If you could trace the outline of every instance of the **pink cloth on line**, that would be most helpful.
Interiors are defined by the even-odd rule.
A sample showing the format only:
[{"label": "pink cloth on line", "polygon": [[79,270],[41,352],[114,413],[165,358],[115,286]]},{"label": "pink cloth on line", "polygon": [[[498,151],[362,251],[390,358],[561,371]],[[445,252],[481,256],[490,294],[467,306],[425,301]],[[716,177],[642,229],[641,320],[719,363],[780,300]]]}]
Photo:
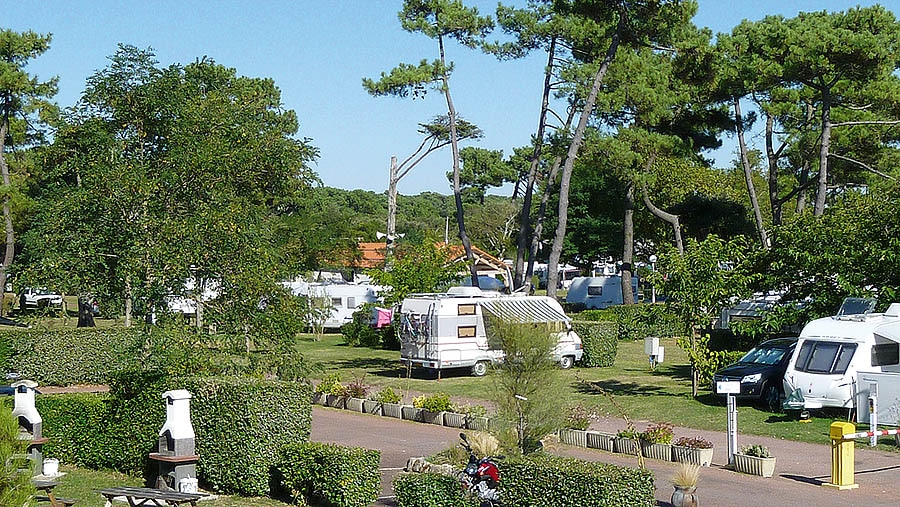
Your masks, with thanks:
[{"label": "pink cloth on line", "polygon": [[376,308],[376,328],[381,328],[390,325],[392,317],[392,310],[388,308]]}]

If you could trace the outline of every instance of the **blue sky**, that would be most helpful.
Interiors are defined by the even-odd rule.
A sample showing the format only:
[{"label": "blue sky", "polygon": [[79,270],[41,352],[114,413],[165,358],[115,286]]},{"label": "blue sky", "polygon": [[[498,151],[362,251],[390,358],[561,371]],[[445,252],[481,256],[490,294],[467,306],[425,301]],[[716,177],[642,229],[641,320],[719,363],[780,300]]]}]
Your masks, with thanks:
[{"label": "blue sky", "polygon": [[[402,62],[412,63],[437,57],[436,43],[421,35],[403,32],[397,19],[401,0],[260,0],[254,1],[212,0],[0,0],[0,28],[53,34],[51,49],[27,67],[41,78],[59,76],[61,89],[55,100],[64,108],[76,103],[88,76],[105,67],[120,42],[154,50],[161,64],[188,63],[205,56],[237,70],[240,75],[272,78],[282,91],[284,107],[298,111],[301,137],[309,137],[321,153],[314,167],[325,185],[349,189],[359,188],[381,192],[386,189],[390,156],[407,157],[421,142],[416,126],[447,110],[442,98],[433,92],[418,100],[369,96],[361,86],[362,77],[374,77]],[[486,134],[475,146],[511,152],[513,147],[527,145],[536,125],[544,61],[541,55],[504,63],[482,54],[451,44],[446,52],[456,67],[450,86],[456,107],[464,118],[478,125]],[[757,20],[768,14],[795,15],[798,11],[835,10],[879,3],[900,16],[900,0],[886,0],[879,2],[824,0],[700,0],[695,24],[726,33],[743,19]],[[406,176],[398,186],[401,194],[414,194],[424,191],[451,192],[445,174],[451,168],[448,149],[430,156]],[[469,1],[485,15],[493,12],[496,1]],[[731,145],[715,156],[722,165],[731,160]],[[759,136],[750,136],[749,143],[760,142]],[[505,3],[524,4],[524,0],[510,0]]]}]

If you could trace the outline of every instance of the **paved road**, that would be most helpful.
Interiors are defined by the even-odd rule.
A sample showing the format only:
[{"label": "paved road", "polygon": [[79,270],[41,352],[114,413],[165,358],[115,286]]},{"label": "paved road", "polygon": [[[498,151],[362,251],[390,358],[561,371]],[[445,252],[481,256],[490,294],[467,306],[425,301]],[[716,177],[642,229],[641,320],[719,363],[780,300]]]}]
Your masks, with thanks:
[{"label": "paved road", "polygon": [[[783,440],[741,436],[740,444],[758,443],[767,445],[777,458],[776,476],[768,479],[741,474],[723,468],[726,445],[725,434],[675,428],[678,435],[699,435],[714,442],[716,450],[712,467],[702,469],[698,493],[703,506],[814,506],[819,507],[862,506],[871,507],[900,505],[900,454],[857,448],[855,465],[858,490],[838,491],[821,486],[830,479],[830,446],[793,442]],[[311,440],[336,443],[381,450],[383,496],[376,505],[392,506],[390,482],[411,456],[427,456],[456,444],[459,430],[437,426],[314,406]],[[627,466],[637,466],[636,458],[592,449],[559,446],[557,453],[592,461],[598,461]],[[667,506],[673,490],[668,483],[675,464],[647,459],[644,464],[655,472],[657,505]],[[601,420],[592,424],[592,429],[613,431],[622,424],[617,420]]]}]

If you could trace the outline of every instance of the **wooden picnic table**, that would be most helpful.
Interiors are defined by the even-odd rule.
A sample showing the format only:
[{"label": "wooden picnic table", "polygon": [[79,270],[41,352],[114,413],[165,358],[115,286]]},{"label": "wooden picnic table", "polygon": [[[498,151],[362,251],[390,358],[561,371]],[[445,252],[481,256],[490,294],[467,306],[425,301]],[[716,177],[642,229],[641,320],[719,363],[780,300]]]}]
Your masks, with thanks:
[{"label": "wooden picnic table", "polygon": [[38,500],[49,501],[52,507],[68,507],[74,504],[75,500],[63,498],[58,498],[53,491],[54,488],[60,484],[54,480],[33,480],[32,482],[35,488],[40,491],[44,491],[47,495],[47,497],[42,499],[38,497]]},{"label": "wooden picnic table", "polygon": [[149,488],[135,487],[114,487],[101,490],[100,494],[106,498],[106,507],[111,507],[113,499],[117,497],[124,497],[128,502],[130,506],[158,505],[167,505],[175,507],[188,502],[192,507],[196,507],[197,501],[207,495],[200,493],[186,493]]}]

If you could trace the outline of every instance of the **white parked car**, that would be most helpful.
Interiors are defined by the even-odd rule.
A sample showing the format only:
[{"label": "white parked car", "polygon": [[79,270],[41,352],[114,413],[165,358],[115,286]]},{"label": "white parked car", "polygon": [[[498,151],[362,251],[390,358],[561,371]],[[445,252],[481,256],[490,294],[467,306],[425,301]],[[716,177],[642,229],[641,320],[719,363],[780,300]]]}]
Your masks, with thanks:
[{"label": "white parked car", "polygon": [[46,308],[48,307],[61,308],[63,303],[63,299],[61,295],[50,291],[46,288],[38,288],[26,287],[19,296],[20,310],[31,309]]}]

